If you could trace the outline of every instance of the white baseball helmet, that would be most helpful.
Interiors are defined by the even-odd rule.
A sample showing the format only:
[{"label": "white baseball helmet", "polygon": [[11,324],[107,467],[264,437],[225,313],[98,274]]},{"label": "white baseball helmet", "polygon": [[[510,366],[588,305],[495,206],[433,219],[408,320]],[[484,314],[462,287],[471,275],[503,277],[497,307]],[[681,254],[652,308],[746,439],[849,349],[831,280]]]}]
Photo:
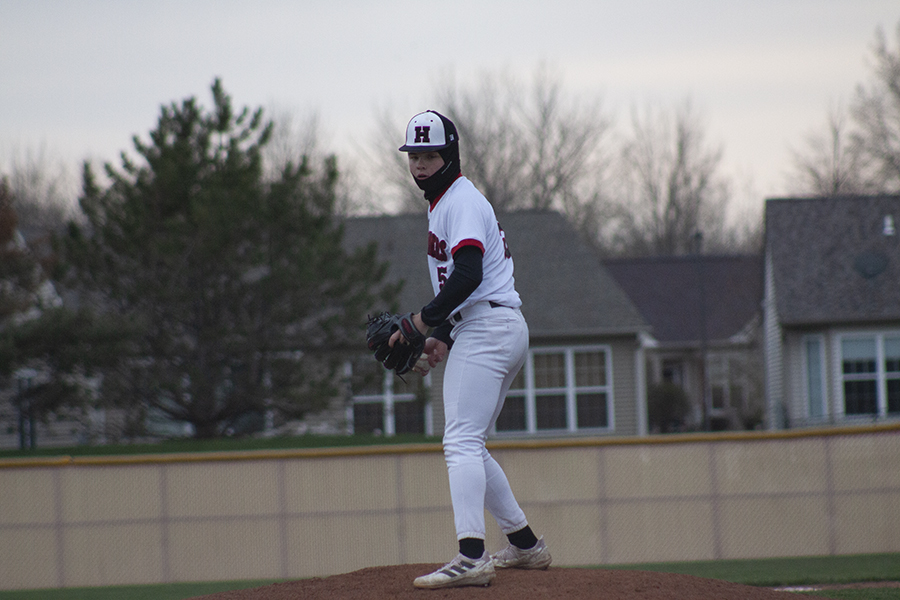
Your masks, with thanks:
[{"label": "white baseball helmet", "polygon": [[429,110],[416,115],[409,121],[406,132],[406,143],[398,149],[403,152],[422,152],[437,151],[447,147],[454,143],[458,142],[458,135],[455,125],[447,118],[433,110]]}]

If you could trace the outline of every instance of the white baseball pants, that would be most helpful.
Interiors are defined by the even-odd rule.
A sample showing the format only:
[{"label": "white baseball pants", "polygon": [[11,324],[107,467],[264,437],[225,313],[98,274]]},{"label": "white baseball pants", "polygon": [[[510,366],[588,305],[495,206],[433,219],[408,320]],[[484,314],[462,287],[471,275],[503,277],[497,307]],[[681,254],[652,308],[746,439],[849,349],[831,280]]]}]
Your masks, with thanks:
[{"label": "white baseball pants", "polygon": [[506,535],[527,526],[527,521],[513,494],[505,473],[485,447],[486,439],[500,412],[508,389],[526,359],[528,346],[528,327],[520,310],[503,307],[492,308],[485,301],[463,311],[463,318],[452,330],[454,344],[448,356],[443,385],[445,420],[443,445],[448,474],[457,538],[486,538],[484,511],[486,507]]}]

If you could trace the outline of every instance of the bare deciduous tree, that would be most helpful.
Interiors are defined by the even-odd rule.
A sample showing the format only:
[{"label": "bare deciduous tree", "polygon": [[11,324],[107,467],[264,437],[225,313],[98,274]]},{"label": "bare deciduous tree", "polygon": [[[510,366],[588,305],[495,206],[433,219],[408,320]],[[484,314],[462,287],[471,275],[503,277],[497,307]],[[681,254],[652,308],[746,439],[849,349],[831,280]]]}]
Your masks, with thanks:
[{"label": "bare deciduous tree", "polygon": [[448,91],[443,102],[449,114],[459,124],[464,164],[469,177],[480,187],[499,211],[526,209],[554,209],[573,217],[582,204],[596,200],[609,174],[611,154],[609,140],[612,125],[599,100],[581,101],[565,97],[560,79],[544,67],[537,69],[528,87],[511,78],[485,76],[479,87],[467,91],[456,88]]},{"label": "bare deciduous tree", "polygon": [[445,91],[440,101],[443,110],[457,125],[460,135],[460,142],[464,174],[476,184],[499,212],[510,210],[525,203],[522,193],[528,191],[522,182],[528,160],[530,139],[525,139],[523,135],[524,124],[522,118],[523,106],[517,83],[509,77],[485,75],[477,85],[468,89],[452,88]]},{"label": "bare deciduous tree", "polygon": [[851,137],[862,157],[864,169],[864,177],[872,186],[880,191],[900,192],[900,22],[895,31],[897,47],[893,52],[888,46],[885,35],[880,29],[876,32],[874,77],[868,86],[858,85],[851,113],[857,127]]},{"label": "bare deciduous tree", "polygon": [[335,154],[330,153],[323,149],[321,130],[319,115],[314,111],[301,115],[292,109],[281,106],[277,106],[269,109],[271,115],[272,129],[270,140],[262,151],[265,178],[269,181],[277,181],[289,165],[311,171],[336,168],[340,165],[340,176],[334,184],[335,202],[334,210],[336,214],[345,215],[360,212],[361,200],[366,195],[357,193],[358,186],[354,174],[343,159],[339,162]]},{"label": "bare deciduous tree", "polygon": [[[476,184],[499,212],[527,209],[552,209],[564,214],[584,237],[606,255],[680,254],[691,251],[695,232],[703,230],[706,251],[741,251],[752,238],[757,227],[738,232],[727,229],[724,212],[730,196],[728,181],[718,172],[722,151],[707,144],[703,123],[688,101],[673,111],[651,108],[642,113],[634,110],[631,130],[620,145],[614,137],[614,126],[598,99],[568,98],[559,79],[542,67],[526,86],[509,76],[486,74],[472,87],[458,87],[451,76],[441,78],[446,85],[436,93],[441,102],[431,107],[453,119],[460,132],[463,173]],[[409,176],[404,155],[396,151],[402,139],[403,124],[392,122],[385,111],[380,118],[377,155],[381,175],[403,210],[422,210],[422,195]]]},{"label": "bare deciduous tree", "polygon": [[407,122],[400,122],[400,118],[413,115],[399,115],[393,110],[383,107],[376,112],[376,126],[370,151],[362,153],[362,158],[366,161],[362,169],[371,175],[362,184],[362,193],[373,199],[367,212],[384,214],[400,211],[420,211],[425,205],[422,193],[413,182],[408,167],[407,155],[397,150],[404,142],[404,129]]},{"label": "bare deciduous tree", "polygon": [[267,178],[276,179],[281,173],[286,165],[290,163],[296,166],[319,154],[319,119],[317,114],[311,113],[301,120],[297,118],[296,113],[286,107],[273,107],[268,110],[273,126],[269,144],[263,149],[263,159]]},{"label": "bare deciduous tree", "polygon": [[43,238],[52,232],[59,230],[67,220],[75,215],[76,200],[77,192],[74,177],[70,174],[63,163],[52,158],[44,148],[34,151],[19,151],[13,154],[9,161],[8,184],[12,195],[16,200],[15,210],[18,216],[19,226],[29,240],[35,237]]},{"label": "bare deciduous tree", "polygon": [[805,151],[794,152],[791,186],[797,193],[821,195],[868,193],[895,193],[900,191],[900,22],[896,34],[897,48],[892,51],[882,30],[877,30],[873,52],[874,58],[872,78],[868,83],[858,85],[848,111],[833,109],[829,115],[826,134],[811,133],[807,138]]},{"label": "bare deciduous tree", "polygon": [[812,133],[807,136],[805,151],[792,151],[794,167],[794,172],[789,186],[798,194],[830,195],[862,193],[868,191],[868,186],[862,178],[862,155],[849,136],[846,110],[837,106],[829,112],[827,130],[826,134]]},{"label": "bare deciduous tree", "polygon": [[[604,185],[610,170],[609,134],[612,122],[603,112],[599,101],[581,102],[570,100],[564,93],[560,80],[544,68],[537,70],[530,84],[525,85],[508,75],[486,74],[470,87],[458,87],[451,76],[442,79],[450,84],[437,92],[438,104],[431,107],[452,119],[459,129],[463,173],[476,184],[499,212],[532,208],[560,210],[578,224],[597,212],[593,206],[605,191]],[[382,113],[380,119],[378,152],[385,154],[380,163],[381,173],[390,173],[386,185],[400,196],[402,210],[419,210],[422,206],[422,195],[409,176],[404,156],[395,151],[399,143],[385,144],[383,140],[399,141],[405,124],[394,123]]]},{"label": "bare deciduous tree", "polygon": [[686,102],[672,112],[659,108],[647,107],[642,114],[637,108],[632,113],[632,129],[622,148],[615,226],[608,239],[600,241],[606,253],[624,255],[678,255],[695,251],[695,234],[702,232],[706,250],[723,250],[729,246],[725,220],[725,208],[729,195],[728,182],[717,172],[723,151],[707,146],[701,121],[690,103]]}]

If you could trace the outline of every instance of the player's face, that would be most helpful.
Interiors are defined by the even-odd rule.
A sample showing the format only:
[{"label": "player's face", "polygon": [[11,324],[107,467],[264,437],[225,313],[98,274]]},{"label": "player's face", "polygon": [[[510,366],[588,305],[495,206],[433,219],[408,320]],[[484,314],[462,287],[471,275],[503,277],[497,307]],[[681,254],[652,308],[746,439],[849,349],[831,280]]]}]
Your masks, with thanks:
[{"label": "player's face", "polygon": [[430,151],[432,152],[421,152],[417,153],[413,152],[408,153],[409,166],[412,176],[417,179],[422,180],[426,179],[434,174],[444,165],[444,161],[438,152]]}]

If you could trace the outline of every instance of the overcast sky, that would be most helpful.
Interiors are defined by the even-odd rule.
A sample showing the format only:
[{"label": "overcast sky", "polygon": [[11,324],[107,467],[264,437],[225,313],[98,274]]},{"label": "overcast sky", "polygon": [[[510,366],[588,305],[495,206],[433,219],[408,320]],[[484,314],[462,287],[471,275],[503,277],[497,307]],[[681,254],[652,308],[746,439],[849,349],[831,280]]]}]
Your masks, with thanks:
[{"label": "overcast sky", "polygon": [[210,106],[209,85],[218,75],[237,106],[279,107],[302,116],[318,113],[324,149],[349,153],[374,135],[376,111],[388,108],[402,124],[414,113],[432,107],[436,74],[453,70],[459,83],[476,80],[485,72],[507,71],[526,80],[542,62],[555,67],[567,91],[602,98],[604,106],[624,125],[631,105],[652,102],[671,107],[688,97],[705,119],[707,138],[724,149],[722,172],[733,178],[740,201],[760,206],[765,197],[784,195],[791,148],[802,148],[805,134],[824,128],[829,107],[850,100],[856,84],[869,80],[875,30],[882,27],[894,49],[900,10],[897,0],[459,0],[455,2],[392,0],[174,0],[0,0],[0,168],[5,170],[12,155],[40,150],[69,164],[75,173],[81,160],[116,161],[120,150],[132,151],[131,135],[145,136],[156,124],[160,106],[192,96]]}]

